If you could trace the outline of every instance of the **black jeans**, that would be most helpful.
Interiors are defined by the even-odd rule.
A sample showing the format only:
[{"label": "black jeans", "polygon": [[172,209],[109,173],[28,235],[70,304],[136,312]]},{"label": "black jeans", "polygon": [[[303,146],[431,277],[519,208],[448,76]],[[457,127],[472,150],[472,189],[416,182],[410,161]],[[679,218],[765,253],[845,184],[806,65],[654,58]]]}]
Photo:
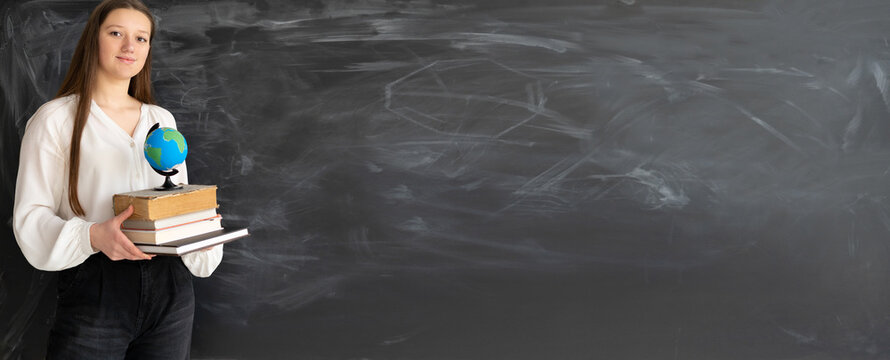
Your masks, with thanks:
[{"label": "black jeans", "polygon": [[188,359],[190,347],[194,312],[194,294],[191,274],[178,257],[158,256],[148,261],[112,261],[100,252],[88,258],[83,264],[59,273],[58,300],[55,321],[51,330],[48,344],[47,359]]}]

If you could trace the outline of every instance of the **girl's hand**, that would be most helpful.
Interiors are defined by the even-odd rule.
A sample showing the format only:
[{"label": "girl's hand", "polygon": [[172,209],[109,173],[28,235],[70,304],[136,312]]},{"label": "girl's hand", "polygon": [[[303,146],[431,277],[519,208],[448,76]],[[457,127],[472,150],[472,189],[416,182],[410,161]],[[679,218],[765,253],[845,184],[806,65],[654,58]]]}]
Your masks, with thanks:
[{"label": "girl's hand", "polygon": [[128,260],[149,260],[155,255],[147,255],[136,247],[120,230],[121,223],[129,217],[133,212],[133,207],[131,204],[126,210],[104,222],[95,224],[90,227],[90,242],[93,248],[102,252],[110,259],[115,261],[127,259]]}]

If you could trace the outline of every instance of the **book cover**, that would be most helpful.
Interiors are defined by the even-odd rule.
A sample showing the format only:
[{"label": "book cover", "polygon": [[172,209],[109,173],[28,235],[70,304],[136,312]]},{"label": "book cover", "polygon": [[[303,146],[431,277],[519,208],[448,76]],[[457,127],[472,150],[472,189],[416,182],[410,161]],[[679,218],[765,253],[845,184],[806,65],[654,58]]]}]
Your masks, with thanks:
[{"label": "book cover", "polygon": [[128,219],[123,222],[120,229],[133,230],[158,230],[199,221],[205,220],[219,216],[216,209],[213,208],[170,217],[156,220],[140,220]]},{"label": "book cover", "polygon": [[202,234],[216,230],[221,229],[221,216],[218,215],[212,218],[170,227],[158,230],[134,230],[121,228],[121,231],[133,242],[139,244],[162,244]]},{"label": "book cover", "polygon": [[160,245],[137,244],[137,248],[148,254],[167,255],[180,256],[220,244],[230,242],[250,235],[247,228],[224,228],[212,232]]},{"label": "book cover", "polygon": [[198,211],[217,208],[216,193],[217,185],[205,185],[185,184],[181,189],[161,191],[152,189],[143,190],[114,195],[113,200],[114,213],[118,214],[126,209],[130,205],[134,205],[134,211],[128,220],[157,220]]}]

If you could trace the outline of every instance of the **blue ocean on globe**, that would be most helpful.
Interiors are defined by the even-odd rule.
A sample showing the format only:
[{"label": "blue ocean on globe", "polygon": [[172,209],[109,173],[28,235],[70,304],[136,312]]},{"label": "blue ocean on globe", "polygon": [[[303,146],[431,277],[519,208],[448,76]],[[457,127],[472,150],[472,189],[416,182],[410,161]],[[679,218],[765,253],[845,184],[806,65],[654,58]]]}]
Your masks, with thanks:
[{"label": "blue ocean on globe", "polygon": [[150,166],[156,170],[166,172],[171,170],[185,160],[188,150],[187,144],[183,135],[174,128],[161,127],[149,133],[144,144],[144,155]]}]

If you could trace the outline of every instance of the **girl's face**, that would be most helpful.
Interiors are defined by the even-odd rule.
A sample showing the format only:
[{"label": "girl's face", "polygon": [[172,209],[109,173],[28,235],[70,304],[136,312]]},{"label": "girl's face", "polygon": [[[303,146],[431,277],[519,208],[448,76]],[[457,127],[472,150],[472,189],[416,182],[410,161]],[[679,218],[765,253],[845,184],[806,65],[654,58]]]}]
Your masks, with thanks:
[{"label": "girl's face", "polygon": [[139,73],[142,69],[149,51],[150,45],[149,41],[152,24],[151,20],[142,12],[132,9],[115,9],[110,12],[100,27],[98,38],[99,52],[99,69],[100,75],[113,79],[128,80]]}]

